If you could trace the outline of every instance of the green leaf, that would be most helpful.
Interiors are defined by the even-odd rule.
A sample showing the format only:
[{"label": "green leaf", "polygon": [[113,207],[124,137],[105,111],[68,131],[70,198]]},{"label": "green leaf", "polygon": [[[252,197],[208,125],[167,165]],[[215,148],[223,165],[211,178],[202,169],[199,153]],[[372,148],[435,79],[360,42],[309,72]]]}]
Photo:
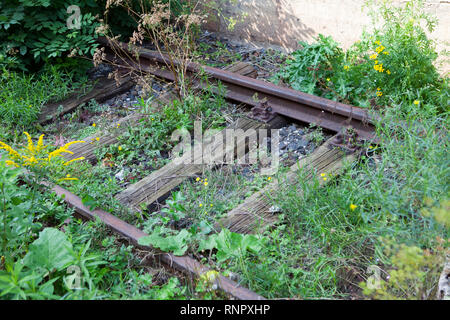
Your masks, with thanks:
[{"label": "green leaf", "polygon": [[25,257],[24,260],[25,265],[33,269],[36,268],[43,268],[51,272],[53,269],[60,270],[72,261],[73,261],[73,257],[70,252],[73,251],[72,245],[66,238],[64,233],[54,228],[46,228],[39,234],[39,238],[32,243],[29,247],[29,251]]},{"label": "green leaf", "polygon": [[173,236],[165,236],[167,233],[166,228],[161,228],[159,225],[150,236],[143,237],[138,240],[139,245],[152,246],[160,249],[165,252],[173,252],[173,254],[179,256],[184,255],[188,247],[188,242],[191,237],[190,233],[184,229],[180,231],[177,235]]},{"label": "green leaf", "polygon": [[87,195],[82,198],[82,204],[87,207],[88,207],[89,210],[95,210],[97,207],[96,199],[89,195]]}]

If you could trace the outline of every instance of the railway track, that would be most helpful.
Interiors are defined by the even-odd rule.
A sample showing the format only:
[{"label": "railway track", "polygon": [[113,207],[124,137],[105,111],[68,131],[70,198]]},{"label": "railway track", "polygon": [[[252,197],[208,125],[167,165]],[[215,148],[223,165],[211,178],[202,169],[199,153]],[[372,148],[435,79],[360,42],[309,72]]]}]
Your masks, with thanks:
[{"label": "railway track", "polygon": [[[304,123],[314,123],[323,128],[334,132],[334,136],[313,152],[291,167],[283,184],[293,184],[299,169],[307,169],[311,172],[306,178],[310,180],[317,179],[321,185],[326,183],[322,175],[337,175],[342,169],[345,162],[353,161],[357,155],[356,140],[375,140],[374,127],[368,114],[363,109],[316,97],[254,79],[254,70],[243,64],[234,65],[225,70],[200,66],[191,62],[188,67],[191,76],[202,68],[214,82],[222,81],[226,88],[226,99],[252,107],[248,118],[240,118],[228,127],[244,131],[250,129],[277,129],[288,122],[294,120]],[[173,161],[118,193],[115,197],[125,206],[136,211],[157,201],[162,199],[184,181],[202,172],[205,165],[177,163]],[[277,191],[279,183],[275,179],[269,186],[254,194],[228,213],[227,217],[217,223],[216,229],[224,227],[238,233],[255,233],[277,221],[277,212],[271,209],[270,195]],[[137,247],[139,238],[147,236],[145,232],[102,210],[91,210],[84,205],[79,197],[59,186],[55,186],[52,191],[63,197],[65,202],[79,215],[87,219],[99,219],[113,231],[130,240]],[[146,115],[134,114],[111,124],[111,130],[90,137],[84,140],[96,140],[96,143],[76,144],[70,150],[73,154],[66,156],[68,160],[83,156],[91,161],[95,161],[94,149],[114,143],[125,127],[135,123]],[[198,277],[210,269],[190,256],[176,256],[170,253],[163,253],[158,257],[161,263],[189,276]],[[163,69],[167,57],[145,49],[140,49],[139,60],[132,62],[140,64],[142,70],[169,81],[173,79],[170,73]],[[217,288],[235,299],[252,300],[259,300],[264,298],[223,275],[216,280]],[[56,118],[54,104],[44,111],[41,121],[49,121]],[[71,97],[70,103],[59,102],[65,112],[70,112],[78,106]],[[173,94],[167,93],[159,97],[159,103],[167,103],[175,98]],[[249,149],[245,135],[237,137],[237,146],[242,145],[245,150]],[[130,78],[124,78],[117,92],[129,87]],[[212,150],[222,146],[212,141],[208,146]],[[105,91],[99,88],[99,100],[104,99]],[[263,102],[256,102],[253,98],[256,93]],[[88,98],[96,98],[96,94],[90,94]],[[225,130],[217,134],[225,136]]]}]

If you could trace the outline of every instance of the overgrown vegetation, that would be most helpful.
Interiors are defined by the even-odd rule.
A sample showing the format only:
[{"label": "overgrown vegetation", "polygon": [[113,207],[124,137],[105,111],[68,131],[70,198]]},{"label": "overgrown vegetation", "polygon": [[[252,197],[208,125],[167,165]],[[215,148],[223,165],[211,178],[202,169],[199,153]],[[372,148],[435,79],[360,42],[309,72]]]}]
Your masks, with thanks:
[{"label": "overgrown vegetation", "polygon": [[[99,7],[95,0],[82,1],[78,0],[71,1],[63,0],[9,0],[0,2],[0,67],[16,68],[25,70],[37,63],[70,53],[80,55],[93,54],[96,47],[95,41],[97,37],[95,30],[99,25],[94,15],[99,12]],[[81,14],[79,20],[76,19],[75,13]],[[80,10],[79,12],[71,6],[77,6]],[[68,19],[73,27],[69,28]]]},{"label": "overgrown vegetation", "polygon": [[425,13],[423,9],[424,1],[407,1],[404,6],[397,6],[387,0],[376,6],[374,1],[365,1],[372,18],[372,26],[381,25],[363,33],[360,41],[356,42],[349,50],[345,51],[330,37],[319,35],[317,42],[310,44],[301,41],[302,49],[294,52],[281,72],[274,77],[273,81],[283,80],[295,89],[316,95],[363,107],[400,106],[405,113],[409,112],[414,101],[420,103],[421,108],[437,109],[441,112],[446,111],[449,105],[450,93],[448,79],[441,79],[433,64],[437,56],[434,42],[427,37],[426,32],[432,32],[437,24],[436,18]]},{"label": "overgrown vegetation", "polygon": [[[151,6],[141,7],[142,1],[107,1],[107,17],[132,13],[115,25],[105,18],[110,30],[137,28],[130,41],[133,46],[151,38],[156,49],[169,53],[168,69],[174,74],[179,99],[161,107],[142,99],[139,111],[146,117],[125,127],[115,143],[97,149],[95,165],[79,159],[68,161],[61,157],[71,145],[56,138],[55,146],[44,144],[44,137],[33,128],[41,107],[47,101],[60,99],[73,90],[86,87],[85,68],[78,68],[78,60],[54,60],[38,73],[32,75],[13,71],[47,59],[62,56],[77,48],[76,55],[91,52],[97,24],[93,14],[106,2],[79,1],[80,8],[93,8],[83,15],[81,31],[68,30],[65,26],[65,1],[10,1],[0,4],[0,87],[1,148],[0,180],[0,298],[5,299],[171,299],[188,298],[221,299],[214,283],[219,274],[230,275],[241,284],[269,298],[326,298],[431,299],[435,297],[437,279],[449,250],[449,149],[448,116],[449,94],[448,79],[440,77],[433,65],[437,56],[433,43],[425,34],[436,26],[436,19],[424,13],[422,0],[415,0],[398,7],[387,1],[365,3],[373,15],[373,28],[363,33],[361,39],[345,52],[331,37],[319,36],[315,44],[302,43],[303,49],[293,53],[274,81],[283,81],[298,90],[371,109],[375,116],[379,144],[362,146],[363,153],[357,162],[348,163],[340,177],[322,176],[328,182],[323,186],[306,178],[308,172],[300,169],[296,185],[283,184],[278,194],[271,194],[272,208],[280,218],[276,225],[255,235],[236,234],[226,229],[215,230],[220,219],[248,197],[277,179],[282,182],[287,168],[283,168],[273,177],[258,175],[255,167],[230,165],[210,170],[185,182],[160,205],[136,211],[124,207],[114,197],[120,190],[166,164],[175,142],[169,136],[176,128],[192,132],[195,120],[202,120],[203,130],[222,128],[231,117],[220,88],[212,88],[199,72],[198,79],[211,89],[200,93],[191,88],[186,78],[186,63],[209,49],[206,45],[196,49],[194,41],[206,10],[218,11],[214,3],[198,8],[198,1],[152,1]],[[84,222],[73,217],[73,211],[41,185],[42,180],[59,184],[80,196],[87,208],[103,208],[149,233],[140,242],[155,248],[155,252],[140,252],[122,239],[111,235],[99,221]],[[146,267],[141,263],[158,250],[194,256],[213,269],[194,282],[180,280],[156,266]],[[99,130],[96,123],[80,121],[72,135],[85,137]],[[310,128],[306,138],[318,144],[324,139],[322,131]],[[102,106],[93,102],[86,108],[101,115]],[[149,80],[134,69],[142,84]],[[228,53],[223,48],[210,56]],[[24,144],[22,133],[30,131]],[[108,126],[106,117],[100,126]],[[98,143],[95,138],[85,143]],[[75,113],[66,117],[82,117]],[[241,57],[229,56],[234,61]]]},{"label": "overgrown vegetation", "polygon": [[75,90],[80,90],[89,87],[87,84],[87,77],[79,73],[85,69],[80,61],[81,68],[72,70],[76,63],[66,63],[62,62],[56,65],[48,65],[42,69],[39,73],[28,75],[21,72],[10,71],[6,69],[0,70],[0,85],[2,89],[0,92],[0,98],[2,102],[0,105],[0,121],[2,125],[20,131],[24,129],[28,130],[32,128],[33,121],[36,121],[43,105],[48,102],[61,100]]}]

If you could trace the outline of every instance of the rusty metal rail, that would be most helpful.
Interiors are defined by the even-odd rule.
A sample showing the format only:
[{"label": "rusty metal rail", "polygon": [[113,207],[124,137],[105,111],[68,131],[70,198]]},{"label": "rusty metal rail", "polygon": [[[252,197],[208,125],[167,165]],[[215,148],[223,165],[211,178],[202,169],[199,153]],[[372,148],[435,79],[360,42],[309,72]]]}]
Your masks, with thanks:
[{"label": "rusty metal rail", "polygon": [[[282,87],[266,82],[208,66],[203,66],[192,62],[187,64],[187,72],[192,78],[201,71],[209,76],[212,82],[219,81],[227,88],[225,98],[255,107],[261,107],[261,101],[266,101],[266,107],[269,111],[307,123],[314,123],[323,128],[339,133],[343,128],[352,127],[356,130],[359,139],[374,140],[375,136],[375,129],[371,118],[367,111],[361,108],[319,97],[288,88]],[[143,72],[147,72],[170,81],[174,81],[174,76],[165,66],[169,65],[168,57],[157,52],[139,47],[133,48],[133,52],[138,52],[138,59],[132,61],[128,58],[114,56],[113,52],[119,50],[126,50],[128,57],[133,56],[126,43],[111,44],[106,38],[100,38],[99,42],[109,49],[108,57],[113,58],[120,63],[126,63],[135,67]],[[180,62],[174,61],[175,65],[179,66]],[[201,82],[197,80],[197,85],[202,86]]]},{"label": "rusty metal rail", "polygon": [[[62,196],[65,202],[76,211],[76,213],[85,218],[91,220],[98,218],[113,231],[129,239],[135,245],[145,249],[145,246],[138,245],[139,238],[148,236],[148,234],[113,215],[102,210],[91,210],[82,204],[82,200],[77,196],[56,184],[52,189],[57,195]],[[210,269],[200,263],[196,260],[188,256],[176,256],[170,253],[161,253],[160,260],[164,265],[179,271],[189,276],[198,277]],[[265,298],[240,285],[234,281],[226,277],[219,275],[216,281],[218,288],[225,293],[239,300],[264,300]]]}]

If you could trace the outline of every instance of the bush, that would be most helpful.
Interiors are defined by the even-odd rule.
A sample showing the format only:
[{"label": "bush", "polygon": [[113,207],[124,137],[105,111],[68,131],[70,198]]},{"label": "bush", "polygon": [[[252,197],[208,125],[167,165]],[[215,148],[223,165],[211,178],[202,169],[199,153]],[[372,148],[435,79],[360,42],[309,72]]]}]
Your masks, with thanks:
[{"label": "bush", "polygon": [[[70,52],[79,55],[92,54],[97,46],[95,42],[96,37],[95,30],[98,24],[94,15],[100,12],[100,8],[95,0],[88,0],[84,1],[78,0],[7,0],[0,3],[0,67],[13,67],[26,70],[35,62],[41,62],[50,58],[59,57]],[[81,13],[81,29],[68,29],[67,22],[74,12],[68,13],[67,8],[72,5],[79,6]]]},{"label": "bush", "polygon": [[[357,42],[346,52],[339,48],[338,44],[329,37],[319,36],[316,43],[310,45],[300,41],[304,49],[294,52],[286,65],[273,80],[284,80],[295,89],[362,107],[394,105],[400,105],[403,111],[408,112],[413,104],[445,111],[449,103],[450,92],[447,79],[441,79],[433,64],[437,57],[434,42],[426,37],[425,25],[428,32],[433,32],[437,20],[424,12],[424,1],[419,0],[410,1],[399,7],[387,0],[376,6],[371,11],[373,25],[382,25],[369,32],[364,32],[361,41]],[[374,1],[367,1],[366,5],[371,6]]]}]

